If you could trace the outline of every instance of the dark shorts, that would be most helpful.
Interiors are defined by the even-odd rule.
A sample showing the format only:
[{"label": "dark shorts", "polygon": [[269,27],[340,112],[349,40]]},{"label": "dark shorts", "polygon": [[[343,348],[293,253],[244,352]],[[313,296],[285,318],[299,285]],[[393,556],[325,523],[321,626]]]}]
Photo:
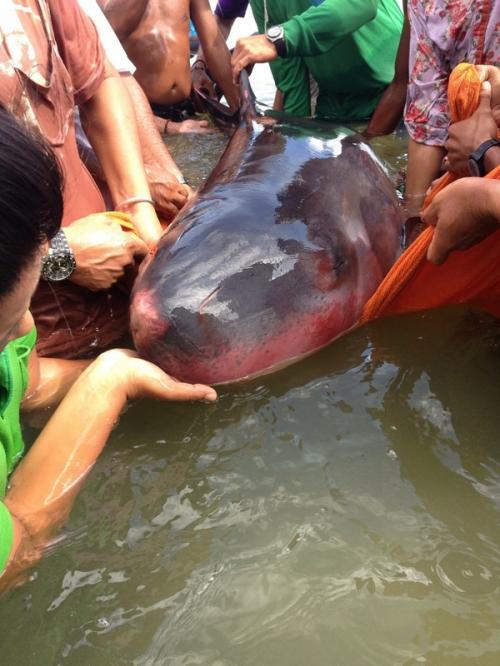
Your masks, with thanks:
[{"label": "dark shorts", "polygon": [[151,103],[151,108],[154,114],[155,115],[167,120],[171,120],[175,122],[180,122],[194,116],[195,114],[195,109],[190,99],[184,101],[174,105],[164,105]]}]

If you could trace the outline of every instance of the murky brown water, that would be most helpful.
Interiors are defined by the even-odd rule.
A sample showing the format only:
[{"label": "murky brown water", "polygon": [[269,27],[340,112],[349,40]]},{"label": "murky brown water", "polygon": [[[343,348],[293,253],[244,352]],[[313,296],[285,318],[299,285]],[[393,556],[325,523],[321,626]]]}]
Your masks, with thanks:
[{"label": "murky brown water", "polygon": [[[320,353],[281,372],[246,385],[223,390],[217,405],[167,405],[145,402],[129,407],[75,504],[64,538],[38,566],[30,582],[0,602],[1,666],[73,666],[170,665],[250,666],[465,665],[500,665],[500,323],[461,308],[384,320],[353,332]],[[208,173],[216,150],[222,147],[220,135],[209,140],[194,137],[176,150],[184,171]],[[384,139],[381,143],[397,168],[403,146],[399,140]]]}]

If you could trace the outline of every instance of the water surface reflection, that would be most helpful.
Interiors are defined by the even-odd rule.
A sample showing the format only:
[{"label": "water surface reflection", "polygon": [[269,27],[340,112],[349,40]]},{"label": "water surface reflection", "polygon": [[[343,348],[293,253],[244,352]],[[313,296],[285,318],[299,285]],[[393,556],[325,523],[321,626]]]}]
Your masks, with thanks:
[{"label": "water surface reflection", "polygon": [[498,385],[500,324],[460,308],[378,322],[349,335],[321,353],[278,374],[224,392],[217,406],[138,404],[128,409],[74,508],[66,538],[38,568],[36,578],[2,602],[0,626],[9,630],[2,649],[7,664],[262,664],[499,664],[499,531],[500,469],[498,447],[500,390]]}]

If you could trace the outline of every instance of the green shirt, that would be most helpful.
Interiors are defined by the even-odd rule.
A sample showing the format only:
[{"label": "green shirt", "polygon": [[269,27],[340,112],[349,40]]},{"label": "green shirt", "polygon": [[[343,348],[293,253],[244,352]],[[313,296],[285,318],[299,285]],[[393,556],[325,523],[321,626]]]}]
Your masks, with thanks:
[{"label": "green shirt", "polygon": [[268,22],[265,26],[264,0],[251,0],[252,9],[260,32],[273,25],[282,25],[285,33],[287,56],[270,63],[277,87],[285,94],[285,112],[299,116],[311,115],[310,92],[310,74],[319,85],[317,116],[340,121],[362,120],[371,116],[385,88],[393,80],[395,60],[403,24],[403,15],[396,0],[267,0]]},{"label": "green shirt", "polygon": [[20,417],[20,405],[28,384],[28,358],[34,346],[36,339],[36,330],[34,329],[28,334],[10,342],[0,354],[0,576],[7,563],[12,548],[13,538],[13,522],[6,506],[1,500],[5,497],[8,477],[24,453],[24,444],[21,430]]}]

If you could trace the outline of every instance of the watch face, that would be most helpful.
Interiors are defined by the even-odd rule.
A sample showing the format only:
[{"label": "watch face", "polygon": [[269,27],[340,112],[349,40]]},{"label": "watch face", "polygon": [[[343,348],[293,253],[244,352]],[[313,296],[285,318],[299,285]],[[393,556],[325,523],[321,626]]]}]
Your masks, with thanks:
[{"label": "watch face", "polygon": [[67,279],[73,272],[75,268],[75,260],[71,254],[51,252],[42,259],[42,276],[45,280],[52,281],[61,281]]},{"label": "watch face", "polygon": [[274,26],[269,28],[267,32],[268,36],[272,39],[276,39],[280,37],[281,36],[282,28],[279,26]]}]

